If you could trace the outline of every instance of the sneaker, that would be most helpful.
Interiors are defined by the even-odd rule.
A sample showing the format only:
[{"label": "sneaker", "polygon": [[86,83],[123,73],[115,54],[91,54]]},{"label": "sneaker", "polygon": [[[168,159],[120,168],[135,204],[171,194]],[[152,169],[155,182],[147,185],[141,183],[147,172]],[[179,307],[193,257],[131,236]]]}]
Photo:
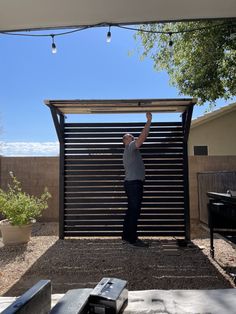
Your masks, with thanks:
[{"label": "sneaker", "polygon": [[149,244],[142,241],[143,240],[137,239],[134,243],[130,243],[134,246],[139,247],[144,247],[142,248],[147,247],[145,248],[149,247]]}]

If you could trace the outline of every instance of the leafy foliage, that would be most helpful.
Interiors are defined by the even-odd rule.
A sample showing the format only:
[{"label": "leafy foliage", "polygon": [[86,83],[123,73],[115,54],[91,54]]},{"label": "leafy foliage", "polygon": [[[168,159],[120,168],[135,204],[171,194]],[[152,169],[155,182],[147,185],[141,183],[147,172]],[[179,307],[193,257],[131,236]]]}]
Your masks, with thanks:
[{"label": "leafy foliage", "polygon": [[[179,89],[180,94],[189,95],[200,98],[200,105],[207,101],[213,103],[219,98],[229,99],[236,95],[236,21],[221,21],[211,20],[209,21],[181,22],[175,23],[141,25],[138,32],[135,35],[136,40],[141,39],[141,59],[150,56],[154,63],[154,67],[157,71],[166,70],[170,76],[170,83]],[[170,52],[169,44],[170,38],[173,42],[173,57]],[[166,32],[164,33],[153,33],[151,32]],[[143,32],[144,30],[149,32]]]},{"label": "leafy foliage", "polygon": [[11,171],[10,173],[12,184],[8,184],[8,190],[6,191],[0,189],[0,211],[5,217],[13,225],[21,225],[30,223],[32,219],[34,219],[41,216],[43,210],[48,207],[47,202],[51,196],[46,187],[44,193],[39,197],[33,196],[26,193],[22,191],[21,184],[17,179]]}]

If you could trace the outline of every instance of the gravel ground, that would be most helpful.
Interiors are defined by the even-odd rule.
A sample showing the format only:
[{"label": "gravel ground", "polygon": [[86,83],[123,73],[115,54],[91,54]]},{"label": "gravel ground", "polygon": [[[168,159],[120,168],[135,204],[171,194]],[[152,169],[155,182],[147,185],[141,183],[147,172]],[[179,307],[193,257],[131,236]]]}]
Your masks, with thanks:
[{"label": "gravel ground", "polygon": [[174,238],[149,238],[145,240],[150,244],[150,248],[136,248],[124,243],[118,238],[87,238],[58,240],[58,226],[54,223],[41,224],[37,223],[34,227],[32,239],[27,245],[4,247],[0,241],[0,294],[6,296],[16,296],[21,294],[42,278],[52,280],[53,293],[65,293],[68,289],[81,288],[92,288],[104,277],[115,277],[127,280],[129,290],[172,289],[218,289],[236,287],[232,278],[228,273],[236,273],[236,248],[220,236],[215,237],[215,261],[209,255],[209,236],[208,231],[198,227],[193,230],[194,237],[187,247],[180,247]]}]

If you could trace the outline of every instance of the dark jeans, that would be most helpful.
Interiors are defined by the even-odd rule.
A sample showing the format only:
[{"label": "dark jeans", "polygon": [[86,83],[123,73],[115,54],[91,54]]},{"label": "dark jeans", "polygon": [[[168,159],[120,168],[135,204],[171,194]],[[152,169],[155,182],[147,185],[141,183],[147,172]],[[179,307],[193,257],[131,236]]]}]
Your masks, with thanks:
[{"label": "dark jeans", "polygon": [[129,243],[134,243],[137,239],[137,227],[139,216],[140,216],[142,200],[143,196],[143,181],[139,180],[135,180],[131,181],[125,181],[124,183],[124,187],[128,200],[128,206],[124,220],[123,231],[122,239],[131,242]]}]

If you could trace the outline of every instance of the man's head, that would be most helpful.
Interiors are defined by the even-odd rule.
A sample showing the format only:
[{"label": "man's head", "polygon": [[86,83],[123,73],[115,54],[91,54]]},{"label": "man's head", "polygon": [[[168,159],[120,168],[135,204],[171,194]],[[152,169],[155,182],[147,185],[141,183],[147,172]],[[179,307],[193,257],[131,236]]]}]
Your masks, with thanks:
[{"label": "man's head", "polygon": [[125,135],[124,133],[123,140],[124,145],[127,145],[134,140],[134,136],[132,134],[126,133]]}]

